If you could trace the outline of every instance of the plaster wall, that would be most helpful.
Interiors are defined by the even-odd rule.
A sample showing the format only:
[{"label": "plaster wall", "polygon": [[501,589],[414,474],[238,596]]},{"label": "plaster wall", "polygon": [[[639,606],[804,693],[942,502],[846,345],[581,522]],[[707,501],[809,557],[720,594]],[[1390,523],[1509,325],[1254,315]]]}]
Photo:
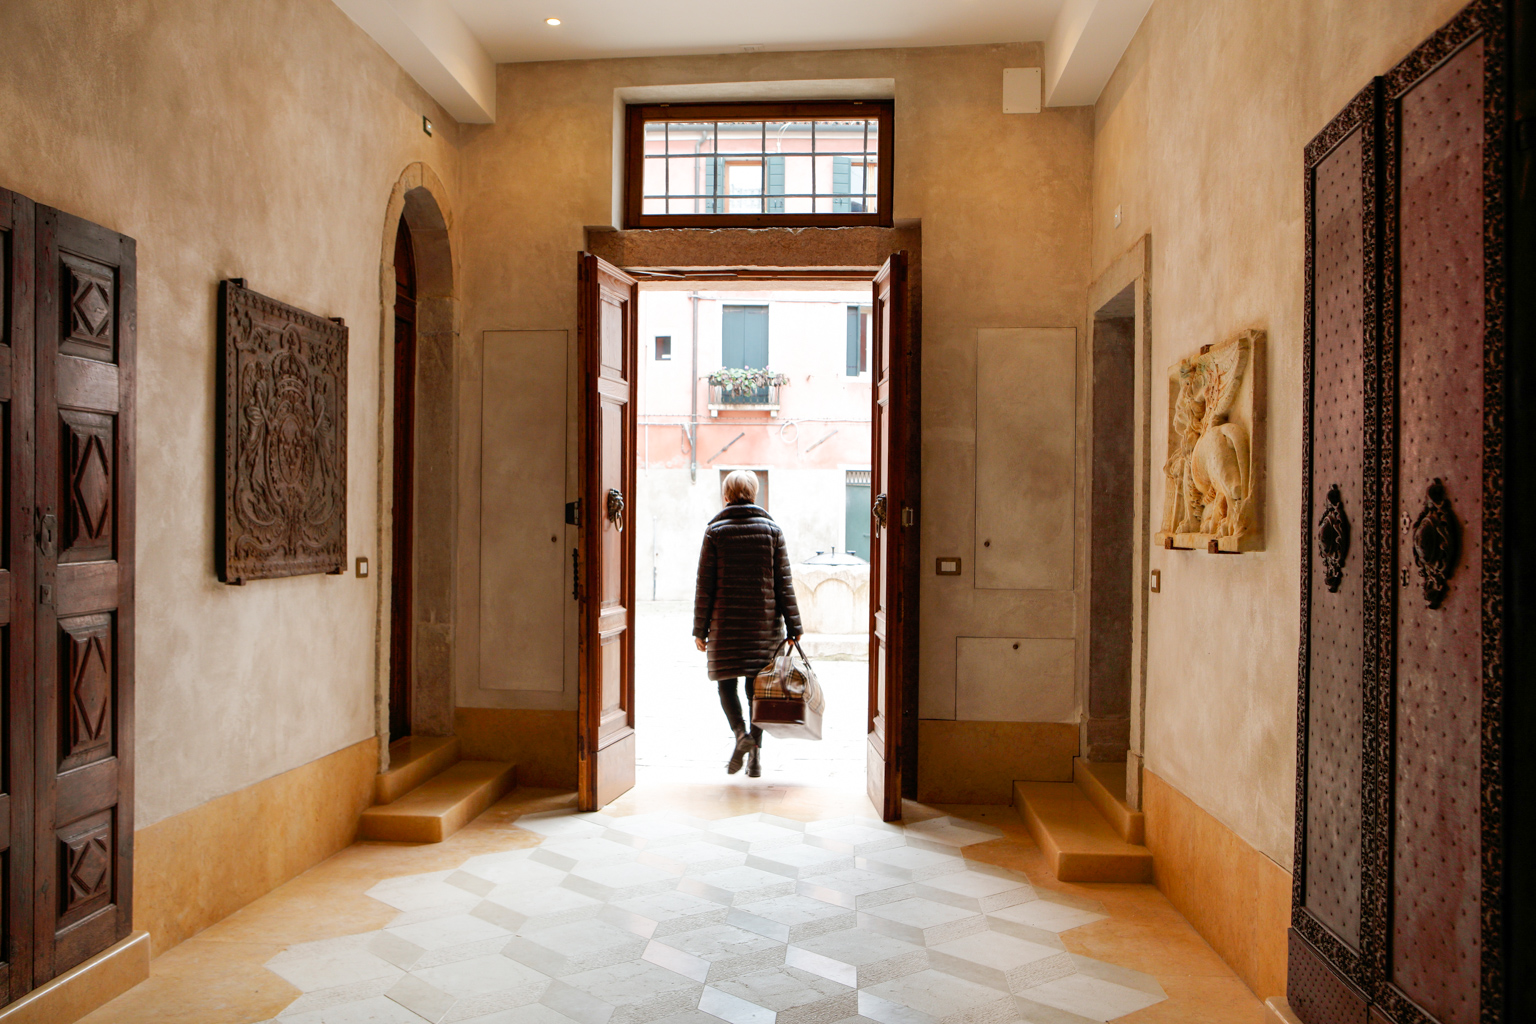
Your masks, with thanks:
[{"label": "plaster wall", "polygon": [[[1039,43],[961,47],[725,55],[508,64],[500,67],[497,124],[461,127],[461,217],[464,246],[464,390],[473,393],[479,364],[474,341],[486,330],[568,330],[568,438],[575,439],[577,253],[585,243],[585,228],[613,226],[616,90],[831,79],[889,79],[896,99],[893,213],[899,226],[920,219],[922,235],[923,483],[920,526],[925,568],[936,554],[969,554],[975,547],[977,332],[989,328],[1071,328],[1086,338],[1092,112],[1089,108],[1055,108],[1034,116],[1002,114],[1002,70],[1042,63]],[[937,578],[925,569],[921,593],[922,641],[920,688],[924,718],[955,718],[957,636],[1075,638],[1083,570],[1076,569],[1077,590],[977,590],[966,558],[966,576]],[[521,589],[567,608],[565,636],[547,636],[535,656],[549,670],[566,672],[559,708],[576,708],[575,610],[567,571],[558,578],[520,581]],[[563,529],[567,553],[576,543],[575,529],[563,526],[560,506],[553,504],[514,527],[534,537]],[[462,476],[464,509],[491,509],[472,470]],[[464,466],[478,464],[478,420],[463,423]],[[548,695],[499,694],[498,707],[542,706]],[[472,559],[480,525],[464,519],[460,555]],[[576,497],[576,451],[567,446],[566,499]],[[1080,420],[1086,387],[1079,374],[1074,390]],[[460,680],[461,704],[466,693],[488,694],[468,680]],[[458,607],[480,607],[479,594],[464,593]],[[1086,502],[1074,491],[1079,531]],[[457,671],[474,671],[474,660],[460,657]],[[739,98],[752,85],[723,87]],[[674,360],[687,355],[674,333]],[[1080,428],[1074,459],[1083,458]],[[1018,388],[1035,386],[1025,374]]]},{"label": "plaster wall", "polygon": [[[1161,571],[1161,590],[1147,602],[1145,766],[1283,867],[1291,866],[1294,798],[1296,658],[1298,640],[1303,290],[1303,146],[1350,98],[1458,10],[1461,0],[1270,0],[1213,4],[1197,0],[1157,0],[1095,106],[1091,255],[1095,277],[1144,234],[1151,235],[1151,368],[1156,381],[1175,360],[1251,327],[1269,331],[1263,370],[1268,388],[1264,494],[1265,550],[1234,556],[1152,549],[1150,568]],[[1150,394],[1151,451],[1165,451],[1168,394],[1155,385]],[[1162,509],[1166,484],[1153,454],[1150,505]]]},{"label": "plaster wall", "polygon": [[[255,0],[237,5],[171,0],[150,4],[105,4],[88,0],[9,0],[0,6],[0,38],[13,41],[0,64],[0,185],[128,234],[138,242],[137,623],[136,825],[140,828],[373,737],[375,717],[375,630],[380,577],[309,576],[226,587],[214,576],[217,281],[238,275],[264,293],[322,315],[344,317],[350,329],[348,396],[348,560],[363,554],[379,560],[380,267],[390,189],[409,163],[424,162],[446,183],[456,179],[455,125],[331,0]],[[437,135],[423,134],[421,116],[434,120]]]}]

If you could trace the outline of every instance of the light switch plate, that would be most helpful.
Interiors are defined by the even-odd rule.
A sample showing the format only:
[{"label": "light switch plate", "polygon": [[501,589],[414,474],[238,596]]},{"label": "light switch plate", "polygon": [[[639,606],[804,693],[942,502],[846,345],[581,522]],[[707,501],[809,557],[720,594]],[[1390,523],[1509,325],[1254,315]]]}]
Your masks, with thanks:
[{"label": "light switch plate", "polygon": [[1161,577],[1161,570],[1153,569],[1150,573],[1150,592],[1155,593],[1160,593]]},{"label": "light switch plate", "polygon": [[936,561],[936,575],[945,576],[957,576],[962,574],[962,560],[958,557],[938,557]]},{"label": "light switch plate", "polygon": [[1003,73],[1003,113],[1008,114],[1032,114],[1041,112],[1041,68],[1006,68]]},{"label": "light switch plate", "polygon": [[356,576],[359,578],[367,578],[369,575],[369,558],[360,556],[356,558]]}]

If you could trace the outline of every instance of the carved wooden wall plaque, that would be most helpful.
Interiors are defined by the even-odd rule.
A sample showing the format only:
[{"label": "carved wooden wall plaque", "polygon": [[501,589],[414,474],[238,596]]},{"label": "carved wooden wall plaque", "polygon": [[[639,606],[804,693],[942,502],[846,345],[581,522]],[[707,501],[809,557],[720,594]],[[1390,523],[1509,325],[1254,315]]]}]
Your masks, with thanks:
[{"label": "carved wooden wall plaque", "polygon": [[220,283],[222,452],[219,459],[222,519],[217,556],[219,576],[225,583],[317,573],[343,573],[346,556],[346,390],[348,329],[342,323],[319,317],[247,289],[242,279]]}]

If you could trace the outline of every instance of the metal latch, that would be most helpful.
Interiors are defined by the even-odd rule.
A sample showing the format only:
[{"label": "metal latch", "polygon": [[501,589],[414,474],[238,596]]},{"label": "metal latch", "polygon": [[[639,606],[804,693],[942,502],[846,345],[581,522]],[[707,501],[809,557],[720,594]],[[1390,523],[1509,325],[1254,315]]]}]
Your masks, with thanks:
[{"label": "metal latch", "polygon": [[565,525],[580,526],[580,499],[565,503]]},{"label": "metal latch", "polygon": [[902,512],[902,527],[909,527],[913,525],[915,520],[915,512],[913,508],[909,507],[903,507]]}]

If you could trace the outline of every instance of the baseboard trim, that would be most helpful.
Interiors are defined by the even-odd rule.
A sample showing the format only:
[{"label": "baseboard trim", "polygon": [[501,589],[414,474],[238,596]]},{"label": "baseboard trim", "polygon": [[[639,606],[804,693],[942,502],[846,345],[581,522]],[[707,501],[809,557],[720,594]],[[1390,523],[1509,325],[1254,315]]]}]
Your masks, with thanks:
[{"label": "baseboard trim", "polygon": [[149,933],[138,930],[111,947],[1,1009],[0,1024],[71,1024],[148,978],[150,971],[151,945]]}]

